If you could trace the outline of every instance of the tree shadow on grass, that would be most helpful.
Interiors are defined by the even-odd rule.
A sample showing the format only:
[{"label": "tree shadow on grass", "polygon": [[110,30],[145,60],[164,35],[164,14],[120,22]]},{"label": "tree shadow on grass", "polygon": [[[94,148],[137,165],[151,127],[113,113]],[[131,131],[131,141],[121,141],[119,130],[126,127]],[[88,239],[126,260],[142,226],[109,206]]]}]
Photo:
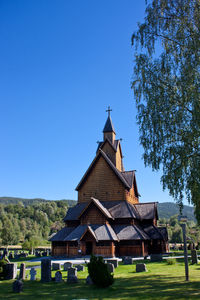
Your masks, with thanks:
[{"label": "tree shadow on grass", "polygon": [[108,288],[102,289],[92,286],[86,285],[85,279],[79,279],[79,283],[75,284],[69,284],[65,282],[59,283],[52,282],[48,283],[42,283],[38,281],[33,282],[29,281],[24,281],[24,291],[20,294],[14,294],[12,291],[12,281],[6,282],[2,285],[0,283],[0,298],[3,299],[23,299],[21,300],[42,299],[50,300],[57,299],[123,299],[149,299],[147,300],[164,299],[166,300],[171,299],[200,299],[200,282],[185,282],[184,277],[172,277],[153,275],[154,274],[144,276],[141,274],[140,276],[128,278],[116,278],[114,284]]}]

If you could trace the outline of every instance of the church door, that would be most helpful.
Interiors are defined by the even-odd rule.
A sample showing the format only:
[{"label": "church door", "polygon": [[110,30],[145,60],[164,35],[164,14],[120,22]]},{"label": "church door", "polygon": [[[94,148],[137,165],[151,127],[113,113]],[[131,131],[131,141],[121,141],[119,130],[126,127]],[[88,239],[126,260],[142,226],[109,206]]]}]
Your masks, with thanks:
[{"label": "church door", "polygon": [[93,246],[93,242],[89,241],[91,242],[86,242],[86,255],[91,255],[92,254]]}]

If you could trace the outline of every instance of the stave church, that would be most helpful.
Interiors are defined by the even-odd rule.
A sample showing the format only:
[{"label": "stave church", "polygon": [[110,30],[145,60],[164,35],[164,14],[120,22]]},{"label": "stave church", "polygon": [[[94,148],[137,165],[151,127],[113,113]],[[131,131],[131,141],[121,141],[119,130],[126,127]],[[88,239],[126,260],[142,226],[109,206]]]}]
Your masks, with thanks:
[{"label": "stave church", "polygon": [[64,219],[65,226],[52,237],[50,239],[52,246],[52,255],[69,257],[94,254],[106,257],[123,256],[145,256],[156,253],[164,253],[168,251],[168,236],[166,227],[157,227],[158,216],[157,207],[157,202],[141,203],[138,201],[140,196],[137,185],[135,171],[125,171],[123,165],[123,158],[120,140],[116,139],[116,135],[110,114],[110,108],[107,109],[108,115],[103,131],[103,141],[98,143],[96,155],[76,188],[78,192],[78,203],[73,207],[69,208]]}]

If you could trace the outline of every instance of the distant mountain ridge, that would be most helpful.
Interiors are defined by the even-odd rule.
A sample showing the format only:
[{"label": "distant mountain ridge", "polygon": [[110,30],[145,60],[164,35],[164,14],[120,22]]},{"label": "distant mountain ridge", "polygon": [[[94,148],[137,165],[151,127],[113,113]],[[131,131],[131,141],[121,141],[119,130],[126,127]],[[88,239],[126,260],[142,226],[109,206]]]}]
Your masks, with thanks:
[{"label": "distant mountain ridge", "polygon": [[[28,199],[24,198],[10,197],[0,197],[0,204],[6,204],[4,205],[13,204],[17,204],[21,202],[25,206],[37,204],[43,202],[56,201],[61,201],[67,203],[67,205],[71,207],[72,206],[76,205],[77,201],[75,200],[66,199],[58,200],[48,200],[40,198]],[[179,208],[177,204],[172,202],[165,202],[163,203],[158,203],[158,213],[159,219],[164,218],[168,219],[172,216],[179,214]],[[188,218],[188,220],[192,220],[196,222],[196,220],[194,214],[194,208],[190,206],[184,205],[183,211],[183,215],[186,215]]]},{"label": "distant mountain ridge", "polygon": [[[158,203],[158,213],[159,219],[164,218],[168,219],[173,216],[178,214],[178,215],[180,214],[179,207],[176,203],[169,202],[165,202],[163,203]],[[194,213],[194,208],[190,206],[184,205],[182,213],[182,215],[187,216],[188,220],[196,222],[196,219]]]},{"label": "distant mountain ridge", "polygon": [[32,205],[40,203],[48,202],[53,201],[60,201],[64,202],[68,204],[68,206],[73,206],[78,202],[75,200],[66,199],[58,200],[48,200],[40,198],[26,199],[26,198],[8,197],[0,197],[0,204],[6,204],[4,205],[13,204],[23,203],[24,206]]}]

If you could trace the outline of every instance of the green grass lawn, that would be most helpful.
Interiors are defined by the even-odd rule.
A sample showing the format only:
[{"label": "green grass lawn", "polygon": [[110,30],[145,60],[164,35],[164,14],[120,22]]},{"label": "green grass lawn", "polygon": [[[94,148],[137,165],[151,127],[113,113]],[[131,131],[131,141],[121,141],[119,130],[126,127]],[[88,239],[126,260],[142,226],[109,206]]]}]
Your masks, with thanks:
[{"label": "green grass lawn", "polygon": [[[129,266],[120,265],[115,271],[114,276],[115,280],[113,285],[105,289],[101,289],[94,286],[87,286],[84,279],[88,276],[86,268],[84,272],[78,272],[79,284],[69,284],[65,282],[59,283],[52,282],[48,283],[40,283],[40,269],[37,270],[36,281],[32,282],[28,280],[24,280],[24,291],[20,294],[14,294],[12,291],[12,281],[0,281],[0,299],[21,299],[25,300],[38,299],[142,299],[154,300],[157,299],[200,299],[200,265],[189,265],[190,281],[188,282],[185,281],[184,272],[184,265],[182,260],[180,260],[174,265],[168,265],[166,261],[159,263],[154,263],[146,262],[148,271],[144,273],[135,273],[135,265],[127,265]],[[62,271],[63,279],[67,280],[67,272]],[[52,272],[52,276],[55,276],[55,272]]]}]

